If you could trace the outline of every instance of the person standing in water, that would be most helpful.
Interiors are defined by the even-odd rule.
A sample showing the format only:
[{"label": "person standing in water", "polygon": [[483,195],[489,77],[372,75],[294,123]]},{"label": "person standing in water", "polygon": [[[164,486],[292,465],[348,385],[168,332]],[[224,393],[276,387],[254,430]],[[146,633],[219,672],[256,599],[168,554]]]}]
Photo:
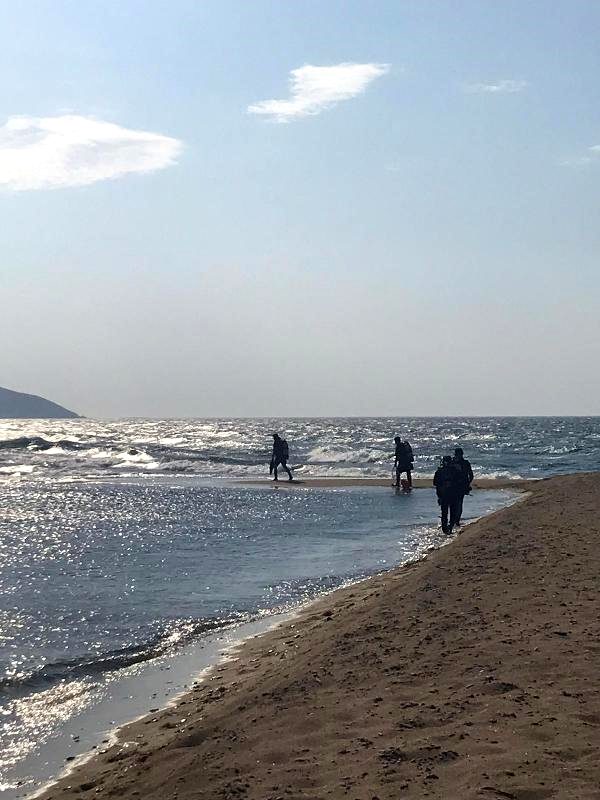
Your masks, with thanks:
[{"label": "person standing in water", "polygon": [[453,461],[452,455],[445,455],[434,476],[433,484],[436,489],[438,502],[441,508],[441,517],[442,529],[445,534],[450,534],[457,523],[460,500],[464,485],[463,477],[459,468]]},{"label": "person standing in water", "polygon": [[274,439],[272,456],[270,464],[270,474],[274,473],[273,481],[278,481],[278,466],[281,466],[288,474],[288,480],[292,482],[293,478],[291,471],[286,464],[289,457],[289,449],[286,440],[281,438],[278,433],[274,433],[272,438]]},{"label": "person standing in water", "polygon": [[470,462],[463,457],[463,448],[455,447],[453,462],[459,469],[463,478],[463,488],[458,502],[456,526],[460,525],[462,516],[464,496],[471,493],[471,485],[474,477]]},{"label": "person standing in water", "polygon": [[395,462],[394,466],[396,479],[394,484],[396,488],[400,488],[400,481],[402,473],[406,471],[408,490],[412,489],[412,474],[414,459],[412,448],[408,441],[402,441],[399,436],[394,436],[395,448]]}]

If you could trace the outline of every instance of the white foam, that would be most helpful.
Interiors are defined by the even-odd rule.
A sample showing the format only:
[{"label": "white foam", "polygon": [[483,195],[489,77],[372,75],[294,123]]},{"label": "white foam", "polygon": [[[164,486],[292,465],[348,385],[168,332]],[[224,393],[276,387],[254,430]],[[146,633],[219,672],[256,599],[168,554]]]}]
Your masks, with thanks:
[{"label": "white foam", "polygon": [[88,457],[100,459],[101,458],[105,459],[113,457],[109,451],[105,450],[98,449],[90,449],[87,453]]},{"label": "white foam", "polygon": [[133,453],[127,451],[120,453],[116,454],[116,457],[124,462],[131,463],[139,464],[152,462],[154,461],[153,457],[142,451],[140,451]]},{"label": "white foam", "polygon": [[182,444],[186,441],[184,437],[163,437],[158,440],[160,445],[167,445],[174,446]]},{"label": "white foam", "polygon": [[30,474],[35,470],[35,465],[12,465],[10,466],[0,467],[0,473],[11,475]]}]

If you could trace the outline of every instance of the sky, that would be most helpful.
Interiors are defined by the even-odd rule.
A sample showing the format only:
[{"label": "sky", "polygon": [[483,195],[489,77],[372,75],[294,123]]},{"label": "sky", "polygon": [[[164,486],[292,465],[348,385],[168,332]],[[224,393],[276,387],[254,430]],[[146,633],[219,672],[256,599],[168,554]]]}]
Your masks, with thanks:
[{"label": "sky", "polygon": [[110,0],[24,0],[4,3],[0,40],[0,226],[1,356],[0,385],[48,397],[87,416],[555,415],[600,414],[600,89],[600,6],[597,2],[345,0],[204,0]]}]

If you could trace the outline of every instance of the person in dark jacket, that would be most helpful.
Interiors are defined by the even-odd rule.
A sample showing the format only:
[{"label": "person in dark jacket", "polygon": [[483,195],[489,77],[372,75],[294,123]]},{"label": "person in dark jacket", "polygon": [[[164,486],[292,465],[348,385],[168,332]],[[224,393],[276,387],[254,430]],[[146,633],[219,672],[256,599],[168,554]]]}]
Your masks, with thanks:
[{"label": "person in dark jacket", "polygon": [[456,525],[460,525],[462,516],[464,496],[471,493],[471,485],[474,477],[470,462],[463,457],[463,448],[455,447],[453,462],[459,469],[463,478],[463,490],[460,496],[458,505]]},{"label": "person in dark jacket", "polygon": [[270,464],[270,473],[274,475],[273,481],[278,481],[278,466],[281,466],[288,474],[288,480],[292,482],[293,478],[291,471],[286,464],[289,457],[289,449],[286,440],[281,438],[276,432],[273,436],[274,442],[272,456]]},{"label": "person in dark jacket", "polygon": [[409,490],[412,488],[412,472],[414,461],[414,456],[411,446],[408,441],[402,441],[399,436],[394,436],[395,448],[395,462],[394,466],[396,479],[394,484],[396,488],[400,488],[400,479],[403,472],[406,472],[407,478],[407,486]]},{"label": "person in dark jacket", "polygon": [[437,494],[438,502],[441,507],[441,519],[443,532],[450,535],[457,522],[460,498],[462,494],[464,483],[460,469],[453,462],[453,457],[448,455],[443,457],[440,467],[436,470],[433,481]]},{"label": "person in dark jacket", "polygon": [[471,494],[471,485],[473,482],[473,471],[471,468],[471,464],[463,455],[463,451],[462,447],[456,447],[454,451],[454,457],[452,461],[460,470],[463,480],[463,490],[458,503],[458,518],[455,523],[460,526],[460,521],[462,517],[462,505],[466,494]]}]

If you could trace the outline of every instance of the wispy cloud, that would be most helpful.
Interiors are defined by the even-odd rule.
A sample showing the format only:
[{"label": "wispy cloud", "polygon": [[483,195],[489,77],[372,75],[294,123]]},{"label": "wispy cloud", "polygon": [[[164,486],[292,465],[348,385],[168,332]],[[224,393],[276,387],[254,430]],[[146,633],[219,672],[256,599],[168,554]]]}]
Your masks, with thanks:
[{"label": "wispy cloud", "polygon": [[374,79],[387,73],[390,68],[388,64],[370,63],[342,63],[337,65],[327,66],[305,65],[290,72],[290,98],[283,100],[265,100],[249,106],[247,112],[254,114],[265,115],[278,122],[287,122],[296,118],[317,114],[341,101],[349,99],[361,94]]},{"label": "wispy cloud", "polygon": [[179,140],[151,132],[128,129],[112,123],[71,114],[52,117],[10,117],[5,125],[0,128],[0,185],[18,191],[78,186],[119,177],[129,173],[144,173],[164,168],[175,163],[183,145]]},{"label": "wispy cloud", "polygon": [[561,166],[572,167],[585,167],[591,165],[600,165],[600,145],[595,145],[590,147],[581,155],[568,157],[560,160],[559,163]]},{"label": "wispy cloud", "polygon": [[495,82],[466,84],[463,87],[464,91],[468,93],[491,94],[508,94],[522,92],[529,86],[528,81],[520,80],[502,79]]}]

